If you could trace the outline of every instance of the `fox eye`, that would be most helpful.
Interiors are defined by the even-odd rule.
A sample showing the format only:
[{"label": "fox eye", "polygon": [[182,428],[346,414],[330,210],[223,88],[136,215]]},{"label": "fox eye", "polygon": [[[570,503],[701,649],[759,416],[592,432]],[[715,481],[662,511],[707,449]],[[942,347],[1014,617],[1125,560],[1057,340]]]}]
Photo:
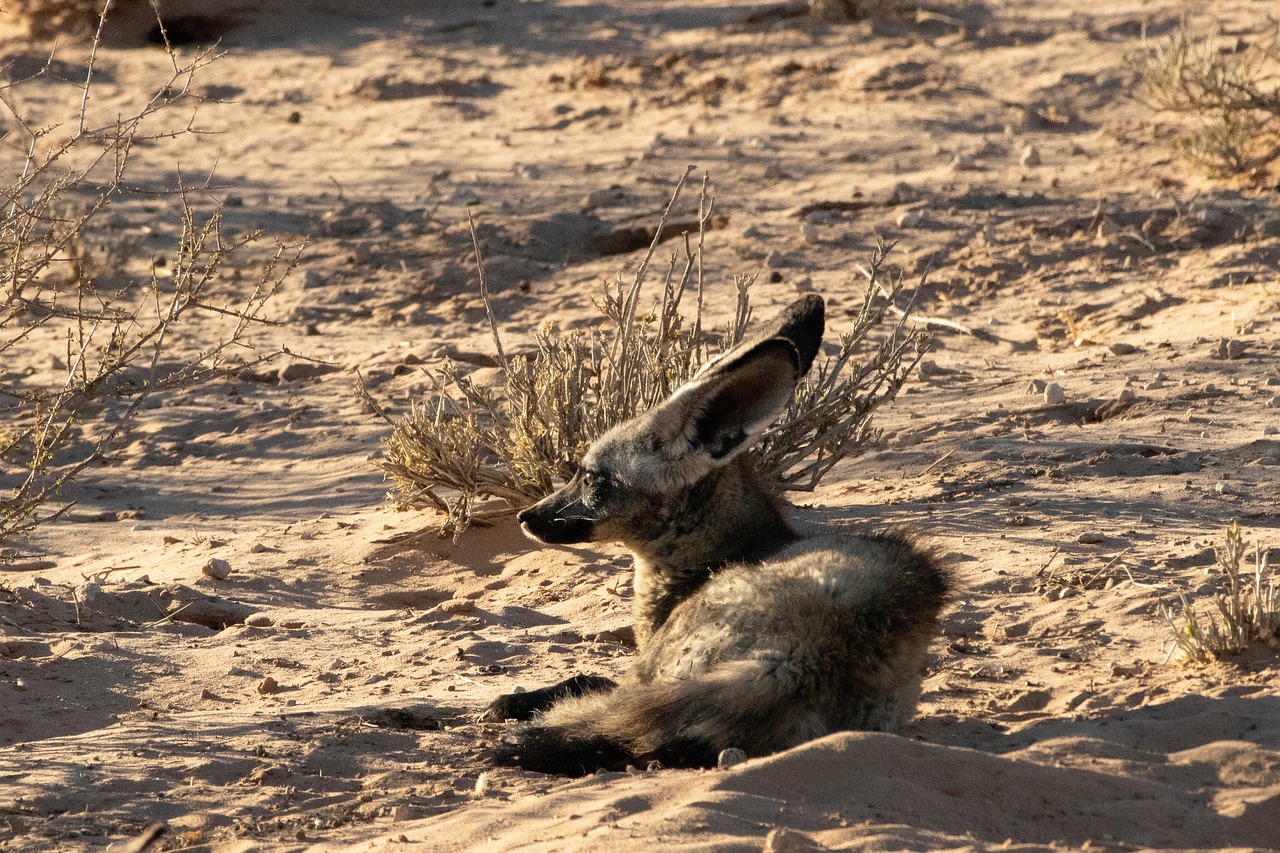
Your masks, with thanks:
[{"label": "fox eye", "polygon": [[593,503],[600,501],[608,494],[611,484],[609,476],[603,473],[590,471],[584,471],[582,476],[583,488],[589,500]]}]

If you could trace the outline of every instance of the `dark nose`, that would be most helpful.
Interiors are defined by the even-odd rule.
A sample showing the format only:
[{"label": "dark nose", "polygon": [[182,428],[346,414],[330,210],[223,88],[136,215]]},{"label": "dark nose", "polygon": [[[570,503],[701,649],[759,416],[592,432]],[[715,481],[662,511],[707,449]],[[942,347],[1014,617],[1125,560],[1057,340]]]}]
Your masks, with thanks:
[{"label": "dark nose", "polygon": [[529,507],[519,511],[516,516],[518,522],[523,523],[527,521],[532,508],[533,507]]}]

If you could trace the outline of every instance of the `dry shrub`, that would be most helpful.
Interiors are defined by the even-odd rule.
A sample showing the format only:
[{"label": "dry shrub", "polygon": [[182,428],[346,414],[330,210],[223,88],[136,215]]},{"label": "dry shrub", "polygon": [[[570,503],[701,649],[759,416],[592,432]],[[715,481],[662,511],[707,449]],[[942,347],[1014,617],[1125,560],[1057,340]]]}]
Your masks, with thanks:
[{"label": "dry shrub", "polygon": [[[685,184],[681,177],[652,244],[629,283],[619,277],[596,302],[606,321],[603,332],[563,332],[550,323],[536,332],[536,353],[507,358],[495,323],[493,331],[503,377],[497,387],[476,384],[449,362],[432,374],[437,390],[426,400],[416,403],[385,441],[383,467],[394,483],[393,499],[399,508],[435,507],[446,516],[441,533],[457,535],[473,521],[513,512],[552,492],[556,481],[571,477],[586,447],[607,429],[652,407],[693,375],[703,362],[741,340],[749,324],[751,275],[736,277],[737,305],[734,318],[716,329],[703,328],[702,248],[712,206],[704,179],[696,235],[685,235],[683,256],[673,253],[662,276],[661,294],[647,311],[640,305],[662,229]],[[897,286],[885,287],[881,273],[887,250],[882,246],[874,255],[861,309],[841,337],[839,353],[816,366],[797,392],[785,416],[765,434],[754,451],[761,469],[780,489],[812,490],[835,463],[857,451],[878,435],[869,422],[874,409],[895,397],[928,345],[927,335],[882,321]],[[689,316],[683,307],[691,296],[695,302]],[[497,505],[477,506],[488,498],[499,498]],[[488,304],[481,264],[481,292]]]},{"label": "dry shrub", "polygon": [[1214,37],[1197,37],[1185,19],[1165,41],[1151,45],[1128,60],[1139,76],[1143,94],[1154,108],[1174,113],[1183,119],[1184,129],[1172,138],[1177,151],[1216,177],[1243,175],[1258,179],[1280,153],[1280,86],[1275,82],[1280,63],[1280,42],[1277,29],[1249,44],[1227,44]]},{"label": "dry shrub", "polygon": [[[220,373],[232,347],[240,359],[250,325],[266,321],[262,310],[291,264],[281,262],[284,248],[279,246],[258,275],[228,299],[217,288],[227,254],[243,245],[223,242],[218,212],[198,213],[180,177],[167,195],[132,190],[126,180],[136,145],[190,132],[195,115],[181,107],[194,74],[215,57],[205,51],[182,63],[173,54],[173,76],[134,114],[95,128],[85,110],[92,81],[93,52],[80,111],[61,124],[34,124],[18,109],[12,86],[0,87],[0,100],[23,148],[16,176],[0,189],[0,374],[0,543],[62,514],[67,506],[52,507],[63,487],[102,455],[151,396],[195,385]],[[170,261],[164,267],[153,259],[146,273],[128,274],[127,269],[134,246],[112,234],[107,215],[132,197],[145,199],[150,206],[171,203]],[[177,335],[195,319],[218,330],[216,339],[195,346]],[[175,124],[165,117],[180,111]]]},{"label": "dry shrub", "polygon": [[1254,643],[1265,642],[1275,645],[1280,627],[1280,591],[1268,568],[1267,552],[1255,544],[1253,570],[1241,571],[1246,549],[1239,523],[1235,521],[1224,533],[1223,543],[1215,548],[1217,566],[1227,588],[1215,594],[1213,601],[1217,616],[1212,613],[1202,616],[1195,605],[1183,594],[1178,605],[1161,604],[1161,613],[1173,632],[1174,646],[1171,652],[1190,664],[1206,664],[1225,656],[1238,654]]}]

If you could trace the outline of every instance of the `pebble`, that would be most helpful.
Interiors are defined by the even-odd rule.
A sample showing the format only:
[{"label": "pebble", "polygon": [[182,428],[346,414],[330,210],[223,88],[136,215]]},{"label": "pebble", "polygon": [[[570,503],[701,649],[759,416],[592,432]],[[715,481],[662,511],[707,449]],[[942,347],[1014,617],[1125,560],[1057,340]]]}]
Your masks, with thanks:
[{"label": "pebble", "polygon": [[803,241],[807,244],[814,244],[820,242],[820,234],[818,226],[813,222],[805,220],[801,225],[801,233]]},{"label": "pebble", "polygon": [[253,613],[245,618],[244,624],[253,627],[271,627],[274,621],[267,615],[263,613]]},{"label": "pebble", "polygon": [[900,213],[895,220],[898,227],[903,228],[912,228],[918,226],[922,220],[922,214],[917,210],[907,210]]},{"label": "pebble", "polygon": [[747,756],[745,752],[737,747],[724,749],[718,754],[717,761],[717,768],[723,770],[728,769],[747,760]]},{"label": "pebble", "polygon": [[231,574],[232,568],[230,564],[227,560],[220,558],[210,558],[202,567],[201,572],[206,576],[216,580],[224,580]]},{"label": "pebble", "polygon": [[1232,487],[1225,481],[1218,481],[1213,488],[1219,494],[1228,494],[1232,493]]},{"label": "pebble", "polygon": [[827,848],[818,845],[806,835],[790,829],[778,827],[770,830],[765,838],[763,846],[763,853],[809,853]]},{"label": "pebble", "polygon": [[441,611],[452,614],[463,614],[473,612],[476,606],[473,600],[462,598],[456,598],[441,602],[438,606]]},{"label": "pebble", "polygon": [[331,373],[337,372],[342,369],[339,365],[315,362],[301,361],[292,361],[280,368],[277,379],[282,382],[291,382],[306,379],[313,379]]},{"label": "pebble", "polygon": [[1106,541],[1107,537],[1099,533],[1090,531],[1080,534],[1077,538],[1077,542],[1081,544],[1099,544]]},{"label": "pebble", "polygon": [[976,159],[972,154],[964,153],[958,153],[953,158],[950,164],[951,168],[958,171],[968,171],[977,169]]},{"label": "pebble", "polygon": [[1133,390],[1125,388],[1127,389],[1122,389],[1117,398],[1120,402],[1124,402],[1128,403],[1136,401],[1137,396]]},{"label": "pebble", "polygon": [[1144,390],[1157,390],[1163,388],[1164,384],[1163,380],[1158,379],[1154,379],[1142,385]]},{"label": "pebble", "polygon": [[1033,379],[1029,384],[1025,393],[1029,395],[1044,394],[1047,384],[1043,379]]},{"label": "pebble", "polygon": [[1280,429],[1274,426],[1267,426],[1263,428],[1262,434],[1266,436],[1275,435],[1280,433]]},{"label": "pebble", "polygon": [[1267,407],[1274,408],[1280,408],[1280,395],[1278,395],[1270,398],[1267,402]]},{"label": "pebble", "polygon": [[1216,348],[1215,353],[1217,357],[1231,360],[1235,360],[1241,358],[1245,350],[1245,344],[1237,339],[1231,339],[1223,338],[1219,342]]},{"label": "pebble", "polygon": [[1135,345],[1122,342],[1117,342],[1110,345],[1109,349],[1114,355],[1121,356],[1135,353],[1139,349]]},{"label": "pebble", "polygon": [[201,691],[200,698],[203,700],[211,700],[216,698],[215,694],[207,688],[203,688]]},{"label": "pebble", "polygon": [[261,695],[267,695],[275,693],[279,688],[278,682],[269,675],[257,684],[256,690]]},{"label": "pebble", "polygon": [[1033,167],[1038,166],[1042,163],[1040,154],[1038,150],[1035,146],[1028,144],[1022,150],[1020,157],[1020,162],[1023,167]]},{"label": "pebble", "polygon": [[1064,391],[1059,383],[1053,382],[1045,385],[1044,392],[1044,400],[1047,405],[1059,405],[1065,402],[1066,396]]}]

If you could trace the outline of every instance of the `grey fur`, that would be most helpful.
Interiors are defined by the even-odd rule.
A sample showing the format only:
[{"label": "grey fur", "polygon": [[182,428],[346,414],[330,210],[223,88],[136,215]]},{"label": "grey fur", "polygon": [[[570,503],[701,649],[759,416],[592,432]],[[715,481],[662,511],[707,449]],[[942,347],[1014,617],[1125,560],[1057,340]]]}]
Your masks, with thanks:
[{"label": "grey fur", "polygon": [[801,537],[786,523],[784,503],[764,487],[744,452],[782,411],[819,350],[823,324],[823,302],[812,295],[791,305],[758,336],[713,361],[657,408],[607,432],[590,449],[573,481],[518,516],[527,535],[544,542],[620,541],[634,553],[637,660],[621,684],[581,677],[546,690],[504,697],[490,707],[489,718],[536,716],[496,751],[497,761],[550,772],[577,774],[655,759],[669,765],[711,766],[721,750],[736,746],[751,756],[768,754],[834,731],[852,729],[896,730],[914,714],[925,656],[948,590],[948,577],[935,560],[900,534],[859,535],[832,533]]}]

